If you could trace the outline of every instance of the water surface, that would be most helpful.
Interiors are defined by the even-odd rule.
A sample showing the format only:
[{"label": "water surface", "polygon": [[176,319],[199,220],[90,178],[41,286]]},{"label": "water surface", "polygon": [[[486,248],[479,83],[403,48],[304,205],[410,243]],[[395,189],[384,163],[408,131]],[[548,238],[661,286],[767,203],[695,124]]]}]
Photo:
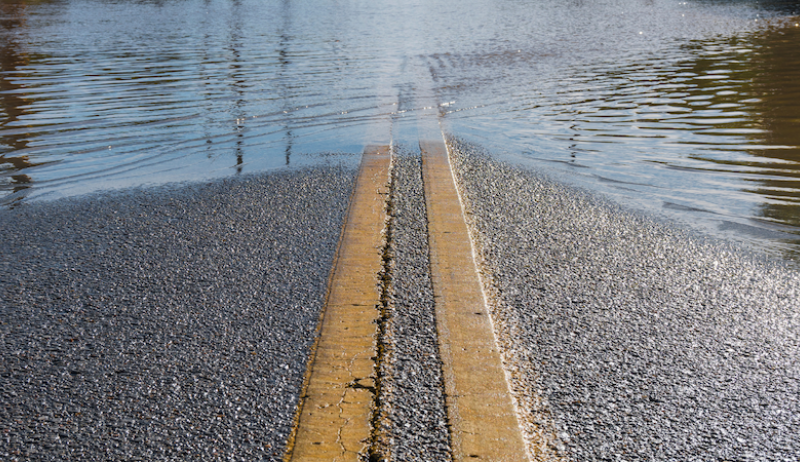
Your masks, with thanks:
[{"label": "water surface", "polygon": [[498,155],[539,168],[568,181],[707,232],[791,259],[796,258],[800,235],[800,28],[796,2],[621,0],[592,1],[574,0],[359,1],[219,0],[1,0],[0,5],[0,203],[14,207],[29,201],[169,182],[199,180],[320,162],[323,152],[360,153],[364,145],[385,137],[387,120],[399,127],[413,123],[417,109],[441,103],[445,128],[454,135],[482,144]]}]

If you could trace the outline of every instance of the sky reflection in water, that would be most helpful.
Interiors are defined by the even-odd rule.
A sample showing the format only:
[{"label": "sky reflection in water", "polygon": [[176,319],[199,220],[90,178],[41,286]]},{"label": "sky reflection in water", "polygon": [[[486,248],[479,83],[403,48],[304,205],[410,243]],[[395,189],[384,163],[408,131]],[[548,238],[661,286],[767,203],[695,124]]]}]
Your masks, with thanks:
[{"label": "sky reflection in water", "polygon": [[31,1],[1,0],[0,5],[0,202],[14,206],[30,200],[175,181],[190,181],[316,162],[315,152],[359,153],[387,119],[410,120],[419,106],[417,92],[429,87],[446,107],[445,126],[452,133],[477,142],[504,157],[537,166],[561,178],[706,231],[795,258],[800,240],[800,49],[795,2],[616,0],[601,1],[439,0],[405,2],[206,0]]}]

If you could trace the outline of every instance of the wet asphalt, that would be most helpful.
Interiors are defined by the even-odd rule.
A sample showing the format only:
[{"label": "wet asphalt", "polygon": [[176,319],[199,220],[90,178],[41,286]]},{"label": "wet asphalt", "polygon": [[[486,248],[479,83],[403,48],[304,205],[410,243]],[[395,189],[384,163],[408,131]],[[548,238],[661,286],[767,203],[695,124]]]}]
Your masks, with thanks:
[{"label": "wet asphalt", "polygon": [[479,248],[484,282],[492,299],[493,318],[530,445],[544,446],[546,458],[581,461],[797,461],[800,455],[800,274],[721,243],[715,243],[620,208],[584,192],[551,181],[535,172],[494,161],[476,146],[451,139],[454,163],[472,231]]},{"label": "wet asphalt", "polygon": [[327,167],[238,178],[203,184],[28,205],[0,212],[0,426],[0,461],[196,460],[243,461],[281,460],[295,415],[298,396],[326,291],[326,285],[356,173],[354,168]]},{"label": "wet asphalt", "polygon": [[430,269],[427,222],[423,189],[421,156],[418,148],[400,147],[395,150],[392,166],[392,193],[389,211],[390,215],[389,255],[391,280],[385,330],[386,359],[382,365],[383,414],[386,452],[392,461],[450,461],[451,457],[441,361],[439,355],[433,292]]},{"label": "wet asphalt", "polygon": [[[0,460],[281,460],[325,295],[326,285],[356,172],[351,167],[324,167],[250,176],[220,181],[26,205],[0,212],[0,397]],[[628,211],[582,191],[552,181],[531,170],[497,162],[476,146],[452,139],[455,170],[491,305],[493,320],[528,443],[544,454],[543,460],[608,461],[797,461],[800,450],[800,278],[797,272]],[[385,356],[381,365],[381,420],[386,453],[395,461],[450,460],[434,315],[419,150],[400,147],[393,158],[388,261],[391,279],[383,323]]]}]

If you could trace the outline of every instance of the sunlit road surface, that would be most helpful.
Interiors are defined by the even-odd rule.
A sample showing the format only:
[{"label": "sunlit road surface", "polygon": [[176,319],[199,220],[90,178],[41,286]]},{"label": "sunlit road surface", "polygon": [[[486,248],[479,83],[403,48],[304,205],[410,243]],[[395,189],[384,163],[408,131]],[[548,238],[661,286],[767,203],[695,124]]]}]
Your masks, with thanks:
[{"label": "sunlit road surface", "polygon": [[[395,155],[419,139],[428,235],[432,292],[436,307],[436,327],[449,432],[447,438],[454,461],[472,458],[491,460],[663,460],[792,460],[800,447],[800,436],[794,429],[800,419],[800,407],[796,396],[800,388],[797,301],[800,289],[797,273],[736,256],[722,246],[697,241],[678,230],[623,212],[611,204],[532,173],[494,161],[475,147],[453,139],[446,148],[431,138],[439,132],[424,123],[409,131],[409,121],[396,121]],[[391,378],[381,366],[398,340],[374,332],[378,345],[374,375],[363,381],[379,383],[370,436],[360,440],[362,453],[378,460],[400,453],[407,420],[399,420],[383,394],[395,393],[394,402],[410,399],[401,392],[384,390]],[[504,392],[487,391],[494,386],[505,388],[507,380],[511,388],[510,411],[478,413],[495,405],[483,396],[504,396]],[[392,258],[402,252],[390,237],[386,244],[389,258],[383,277],[389,281],[383,290],[392,291]],[[442,230],[438,216],[469,223],[470,231]],[[525,448],[514,450],[513,439],[499,433],[520,428]],[[491,360],[477,358],[498,348],[503,361],[498,375]],[[436,192],[454,174],[461,194]],[[389,237],[398,232],[395,207],[389,204]],[[482,281],[470,274],[473,256],[477,256]],[[451,247],[458,239],[466,240],[466,255]],[[394,172],[393,188],[403,188],[398,172]],[[379,326],[392,321],[382,308]],[[494,440],[504,452],[492,454]],[[472,408],[473,389],[480,405]],[[354,449],[347,454],[354,461],[359,457]],[[488,295],[488,309],[484,309],[484,293]]]},{"label": "sunlit road surface", "polygon": [[356,462],[369,455],[377,381],[378,335],[381,312],[382,295],[379,275],[382,270],[384,251],[383,233],[387,217],[386,197],[388,193],[390,156],[390,146],[370,146],[365,150],[332,272],[318,340],[315,346],[300,404],[298,422],[290,446],[290,461],[349,461]]},{"label": "sunlit road surface", "polygon": [[574,460],[796,460],[800,451],[800,399],[800,315],[800,276],[794,271],[736,254],[723,244],[700,241],[678,229],[620,210],[617,206],[552,181],[530,171],[496,163],[473,147],[454,140],[449,147],[480,259],[487,291],[491,295],[497,337],[529,441],[544,428],[554,428],[556,440],[546,441],[550,447]]},{"label": "sunlit road surface", "polygon": [[437,328],[453,454],[453,460],[460,461],[475,459],[504,461],[525,460],[525,450],[519,429],[515,408],[509,393],[480,281],[476,272],[472,246],[452,174],[445,144],[434,113],[420,116],[420,144],[428,226],[432,285],[436,311]]},{"label": "sunlit road surface", "polygon": [[[368,147],[365,151],[332,275],[319,338],[310,363],[296,427],[289,449],[289,461],[358,461],[368,457],[372,459],[389,458],[391,449],[378,447],[377,440],[386,437],[377,426],[381,413],[392,416],[391,410],[378,409],[387,398],[381,399],[383,375],[379,362],[386,359],[392,341],[379,333],[387,331],[383,303],[391,286],[392,269],[383,257],[396,251],[384,227],[390,221],[389,175],[390,147]],[[434,299],[453,460],[521,461],[527,458],[517,419],[516,411],[510,396],[480,282],[477,275],[469,236],[461,209],[436,111],[420,116],[420,147],[423,153],[425,191],[431,252],[431,275]],[[389,285],[381,286],[381,273]]]}]

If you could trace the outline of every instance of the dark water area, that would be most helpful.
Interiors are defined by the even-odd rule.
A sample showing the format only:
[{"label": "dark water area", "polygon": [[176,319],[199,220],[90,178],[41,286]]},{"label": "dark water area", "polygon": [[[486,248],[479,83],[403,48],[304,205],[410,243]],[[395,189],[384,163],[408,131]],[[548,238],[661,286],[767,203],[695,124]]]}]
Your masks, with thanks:
[{"label": "dark water area", "polygon": [[541,169],[560,179],[602,193],[619,202],[792,261],[800,260],[800,8],[794,1],[526,0],[407,1],[403,2],[252,0],[0,0],[0,205],[11,208],[33,201],[125,188],[207,179],[319,163],[319,152],[361,153],[365,144],[385,140],[388,124],[394,122],[396,138],[424,107],[440,104],[446,131],[484,146],[504,159]]}]

